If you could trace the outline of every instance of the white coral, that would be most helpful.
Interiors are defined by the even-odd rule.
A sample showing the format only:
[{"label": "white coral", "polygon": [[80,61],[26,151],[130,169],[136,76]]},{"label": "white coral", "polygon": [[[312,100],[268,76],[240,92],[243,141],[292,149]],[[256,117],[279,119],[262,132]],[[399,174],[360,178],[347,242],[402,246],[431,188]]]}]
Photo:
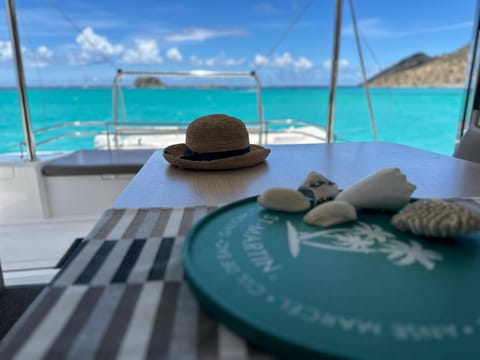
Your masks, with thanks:
[{"label": "white coral", "polygon": [[408,205],[392,218],[392,224],[402,231],[408,231],[418,235],[434,237],[447,237],[459,235],[473,231],[480,230],[480,215],[460,206],[441,200],[428,199],[414,202]]}]

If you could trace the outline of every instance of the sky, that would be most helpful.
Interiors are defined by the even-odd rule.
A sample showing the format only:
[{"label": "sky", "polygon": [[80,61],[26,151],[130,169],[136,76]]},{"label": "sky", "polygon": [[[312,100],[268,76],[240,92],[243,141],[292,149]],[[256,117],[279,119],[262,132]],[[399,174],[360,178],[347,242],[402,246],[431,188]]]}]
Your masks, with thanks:
[{"label": "sky", "polygon": [[[329,84],[333,41],[335,0],[277,0],[273,1],[233,0],[135,0],[110,1],[102,0],[16,0],[16,9],[28,86],[110,86],[117,69],[171,71],[186,70],[257,71],[262,84],[278,86],[325,86]],[[456,50],[470,42],[477,4],[475,0],[353,0],[367,71],[369,76],[417,52],[438,55]],[[344,1],[341,30],[339,84],[348,86],[362,82],[358,53],[356,47],[349,1]],[[15,79],[10,38],[4,1],[0,5],[0,87],[15,86]]]}]

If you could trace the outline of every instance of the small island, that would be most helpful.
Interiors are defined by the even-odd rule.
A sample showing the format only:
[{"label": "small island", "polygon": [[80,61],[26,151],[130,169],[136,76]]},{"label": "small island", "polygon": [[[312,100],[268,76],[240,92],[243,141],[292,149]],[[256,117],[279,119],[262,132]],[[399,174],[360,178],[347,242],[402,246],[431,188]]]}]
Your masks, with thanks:
[{"label": "small island", "polygon": [[225,89],[230,87],[220,84],[212,84],[208,83],[204,84],[188,85],[177,85],[167,84],[161,81],[158,77],[149,76],[147,77],[137,77],[134,82],[133,85],[134,88],[171,88],[184,89],[182,88],[191,89],[191,88],[198,89]]},{"label": "small island", "polygon": [[134,83],[134,87],[137,88],[165,88],[166,86],[161,80],[155,77],[139,77],[135,79]]}]

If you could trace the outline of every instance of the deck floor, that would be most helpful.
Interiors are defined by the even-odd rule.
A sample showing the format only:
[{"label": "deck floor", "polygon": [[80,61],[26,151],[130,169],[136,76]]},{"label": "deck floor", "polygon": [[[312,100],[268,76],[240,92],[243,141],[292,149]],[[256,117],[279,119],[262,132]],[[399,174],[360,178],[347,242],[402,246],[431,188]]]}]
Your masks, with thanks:
[{"label": "deck floor", "polygon": [[64,220],[48,220],[43,222],[6,225],[0,225],[0,255],[6,286],[28,283],[47,282],[56,274],[55,266],[76,239],[86,236],[93,227],[97,220],[95,217],[86,219]]}]

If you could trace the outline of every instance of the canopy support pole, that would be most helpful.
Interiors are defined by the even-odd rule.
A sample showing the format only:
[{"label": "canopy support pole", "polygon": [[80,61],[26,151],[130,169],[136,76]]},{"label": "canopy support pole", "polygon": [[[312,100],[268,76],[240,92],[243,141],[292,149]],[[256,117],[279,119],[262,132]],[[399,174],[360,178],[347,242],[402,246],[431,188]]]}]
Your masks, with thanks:
[{"label": "canopy support pole", "polygon": [[29,110],[27,96],[26,85],[21,50],[15,11],[14,0],[5,0],[5,3],[11,36],[12,46],[12,52],[15,64],[16,70],[17,84],[20,106],[24,136],[24,140],[27,150],[27,156],[29,161],[34,161],[37,159],[36,154],[36,150],[34,137]]},{"label": "canopy support pole", "polygon": [[329,94],[328,123],[327,121],[327,142],[331,143],[333,139],[333,133],[334,119],[335,109],[336,93],[338,73],[339,57],[340,46],[341,24],[342,14],[343,0],[336,0],[335,22],[334,31],[333,51],[331,67],[331,74]]}]

